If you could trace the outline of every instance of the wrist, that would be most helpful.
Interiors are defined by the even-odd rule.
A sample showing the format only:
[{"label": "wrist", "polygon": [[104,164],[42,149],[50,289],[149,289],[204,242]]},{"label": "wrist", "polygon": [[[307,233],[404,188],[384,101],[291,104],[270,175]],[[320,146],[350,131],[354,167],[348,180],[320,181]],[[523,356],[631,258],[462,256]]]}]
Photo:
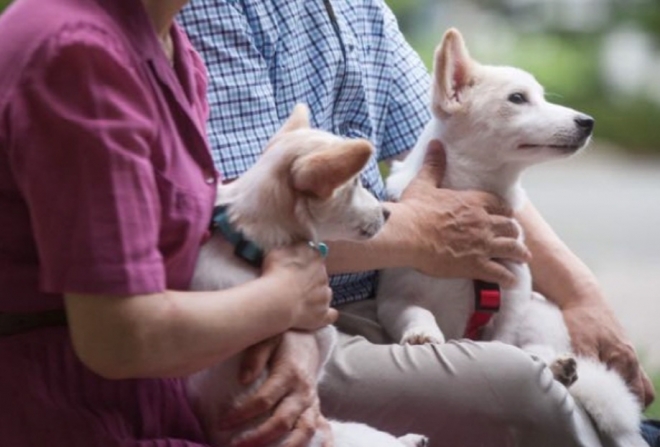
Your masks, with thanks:
[{"label": "wrist", "polygon": [[414,265],[416,259],[417,251],[411,241],[411,232],[410,224],[414,219],[410,216],[409,207],[405,204],[394,202],[389,202],[385,205],[390,213],[390,217],[385,226],[375,238],[375,242],[380,243],[383,255],[388,261],[390,267],[410,267]]},{"label": "wrist", "polygon": [[291,330],[284,333],[285,340],[290,341],[292,346],[297,350],[297,356],[303,363],[305,371],[311,375],[316,376],[321,366],[320,349],[314,332]]},{"label": "wrist", "polygon": [[350,273],[393,268],[410,267],[416,265],[417,252],[411,243],[410,214],[407,210],[407,206],[400,203],[388,202],[384,204],[390,212],[390,216],[383,228],[371,239],[359,242],[353,241],[337,241],[330,243],[330,251],[326,263],[328,274]]},{"label": "wrist", "polygon": [[272,313],[272,318],[277,321],[282,325],[280,333],[292,328],[299,313],[299,301],[296,294],[293,290],[292,284],[287,275],[283,274],[269,274],[261,277],[259,281],[262,281],[264,290],[270,291],[263,298],[270,300],[271,305],[269,306]]}]

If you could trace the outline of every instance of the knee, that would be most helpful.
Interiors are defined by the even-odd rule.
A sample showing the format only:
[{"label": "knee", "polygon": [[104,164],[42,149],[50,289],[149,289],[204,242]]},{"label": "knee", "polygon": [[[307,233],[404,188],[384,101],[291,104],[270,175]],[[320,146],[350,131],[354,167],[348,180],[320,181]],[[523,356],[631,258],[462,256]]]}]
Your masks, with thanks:
[{"label": "knee", "polygon": [[544,362],[513,346],[500,343],[494,342],[479,344],[479,348],[483,353],[481,360],[483,361],[482,368],[485,378],[496,391],[500,399],[507,401],[507,408],[517,409],[531,415],[536,412],[553,411],[557,414],[570,415],[574,409],[574,401],[568,396],[568,391],[563,385],[556,381]]},{"label": "knee", "polygon": [[550,385],[553,380],[552,375],[543,362],[514,346],[496,342],[491,342],[487,343],[477,343],[478,348],[481,352],[479,358],[483,368],[489,378],[496,381],[502,386],[515,386],[521,391],[521,387],[531,387],[536,388],[540,386],[544,388]]}]

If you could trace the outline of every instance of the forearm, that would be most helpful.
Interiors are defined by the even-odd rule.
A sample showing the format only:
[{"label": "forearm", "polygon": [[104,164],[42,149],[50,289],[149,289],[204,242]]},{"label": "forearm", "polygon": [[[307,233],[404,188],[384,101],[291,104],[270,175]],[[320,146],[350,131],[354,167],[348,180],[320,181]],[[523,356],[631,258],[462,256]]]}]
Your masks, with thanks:
[{"label": "forearm", "polygon": [[641,402],[648,405],[654,400],[653,386],[639,364],[634,348],[626,336],[624,330],[606,301],[605,296],[592,272],[557,236],[529,202],[517,216],[526,233],[526,241],[533,254],[531,266],[535,289],[562,308],[563,317],[570,334],[573,348],[579,354],[600,360],[618,371]]},{"label": "forearm", "polygon": [[391,213],[391,217],[377,235],[369,240],[357,242],[341,241],[334,242],[329,244],[330,249],[326,264],[328,274],[348,273],[389,268],[408,266],[407,255],[407,247],[398,233],[396,221],[399,207],[398,203],[387,203],[387,207]]},{"label": "forearm", "polygon": [[263,339],[285,331],[291,326],[292,315],[289,306],[284,305],[286,288],[274,279],[262,278],[225,291],[201,292],[184,292],[168,291],[162,294],[144,295],[128,297],[104,296],[67,296],[66,303],[72,337],[77,352],[83,362],[98,373],[109,378],[169,377],[186,375],[216,363]]},{"label": "forearm", "polygon": [[531,203],[527,202],[524,208],[517,213],[516,217],[523,227],[525,234],[525,242],[532,253],[532,259],[530,263],[535,289],[562,308],[569,307],[576,304],[583,304],[587,302],[604,302],[602,291],[593,273],[561,240]]}]

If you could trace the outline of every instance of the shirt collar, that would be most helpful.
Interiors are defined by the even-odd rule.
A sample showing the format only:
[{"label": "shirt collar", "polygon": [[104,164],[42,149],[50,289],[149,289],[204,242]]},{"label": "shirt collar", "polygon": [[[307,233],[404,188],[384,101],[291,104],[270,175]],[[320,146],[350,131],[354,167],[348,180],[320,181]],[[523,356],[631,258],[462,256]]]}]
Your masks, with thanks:
[{"label": "shirt collar", "polygon": [[166,60],[167,58],[163,50],[155,29],[141,0],[97,0],[102,7],[108,12],[125,31],[131,44],[139,55],[146,59],[157,59],[162,58]]}]

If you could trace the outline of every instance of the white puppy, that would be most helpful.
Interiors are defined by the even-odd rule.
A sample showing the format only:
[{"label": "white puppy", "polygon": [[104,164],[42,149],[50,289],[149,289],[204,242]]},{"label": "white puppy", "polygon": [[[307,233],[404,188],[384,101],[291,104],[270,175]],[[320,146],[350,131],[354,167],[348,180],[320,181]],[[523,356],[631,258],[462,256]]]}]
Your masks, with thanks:
[{"label": "white puppy", "polygon": [[[387,215],[380,203],[361,184],[358,175],[374,152],[367,140],[347,140],[322,131],[310,128],[307,108],[299,104],[279,132],[271,139],[263,155],[253,167],[233,183],[219,187],[214,220],[217,227],[211,238],[202,248],[193,279],[193,290],[218,290],[233,287],[256,278],[260,271],[255,265],[264,251],[302,241],[317,243],[324,240],[358,240],[373,237],[384,224]],[[188,394],[211,442],[218,447],[223,447],[246,434],[245,430],[223,430],[218,425],[231,405],[255,392],[267,376],[267,372],[247,389],[238,382],[240,354],[190,377],[187,381]],[[336,447],[421,447],[426,445],[426,437],[410,434],[400,439],[362,424],[330,421]],[[335,343],[336,333],[334,327],[329,326],[315,333],[323,364],[328,359]],[[322,445],[321,435],[316,435],[309,446],[316,447]],[[321,380],[323,365],[316,376]]]},{"label": "white puppy", "polygon": [[[443,141],[448,167],[441,187],[462,190],[483,190],[500,196],[514,209],[520,208],[526,199],[520,183],[521,172],[530,165],[571,155],[588,143],[594,123],[592,118],[574,110],[546,102],[542,88],[530,74],[515,68],[480,65],[470,57],[459,32],[452,29],[447,32],[435,54],[432,106],[433,119],[429,122],[414,149],[403,162],[395,163],[386,184],[391,199],[397,199],[422,166],[427,146],[432,139]],[[564,355],[571,352],[570,337],[558,307],[532,291],[531,275],[527,265],[507,263],[507,267],[517,276],[517,283],[513,288],[501,290],[501,306],[481,332],[474,325],[479,319],[488,320],[487,309],[475,316],[475,293],[493,294],[493,287],[486,285],[484,290],[475,290],[475,282],[468,279],[439,279],[426,276],[412,269],[391,269],[381,273],[377,295],[379,319],[391,336],[402,343],[442,343],[447,339],[463,338],[469,332],[480,333],[483,340],[496,340],[518,346],[545,361],[556,376],[593,418],[602,433],[618,446],[645,446],[639,433],[640,405],[617,374],[596,361]]]}]

